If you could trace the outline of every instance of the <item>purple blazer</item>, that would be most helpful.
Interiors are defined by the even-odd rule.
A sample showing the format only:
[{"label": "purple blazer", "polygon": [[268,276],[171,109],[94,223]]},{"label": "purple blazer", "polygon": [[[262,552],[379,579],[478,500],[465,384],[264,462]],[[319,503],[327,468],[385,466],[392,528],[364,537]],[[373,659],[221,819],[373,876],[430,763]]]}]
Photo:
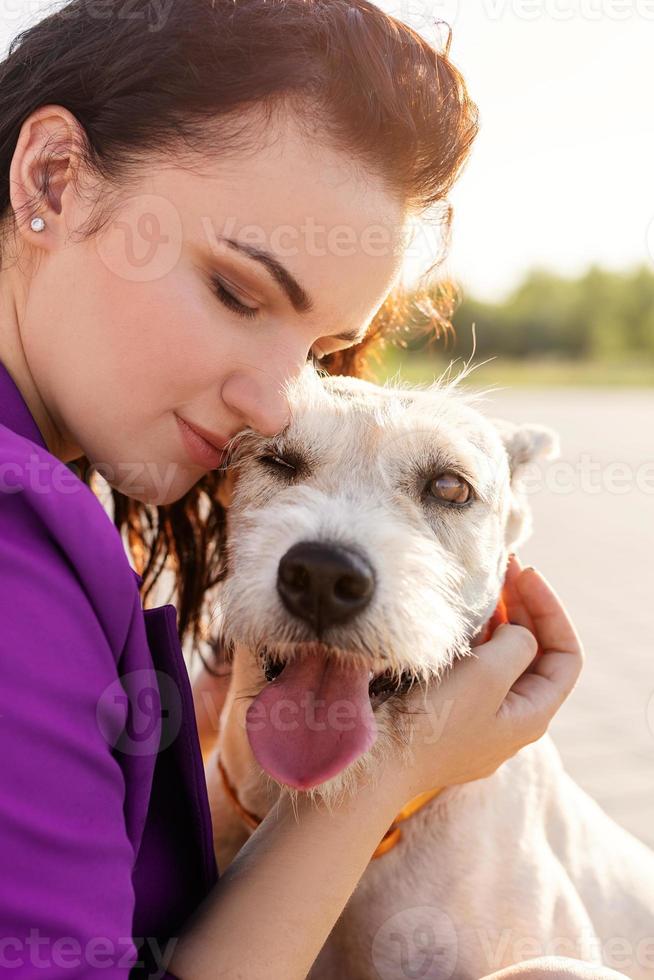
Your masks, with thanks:
[{"label": "purple blazer", "polygon": [[178,930],[216,882],[218,874],[214,856],[210,810],[188,674],[176,632],[176,610],[171,604],[143,611],[138,590],[139,576],[131,569],[119,532],[93,493],[70,468],[51,455],[12,377],[0,362],[0,976],[82,979],[97,974],[107,980],[164,976]]}]

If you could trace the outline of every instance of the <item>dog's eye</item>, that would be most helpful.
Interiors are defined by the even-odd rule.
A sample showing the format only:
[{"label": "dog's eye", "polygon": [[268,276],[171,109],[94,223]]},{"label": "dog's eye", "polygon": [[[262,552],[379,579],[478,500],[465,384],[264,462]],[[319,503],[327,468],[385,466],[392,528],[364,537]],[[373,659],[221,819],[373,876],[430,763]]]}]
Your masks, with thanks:
[{"label": "dog's eye", "polygon": [[289,474],[296,472],[297,468],[293,462],[277,454],[267,453],[259,457],[260,462],[272,469],[282,470]]},{"label": "dog's eye", "polygon": [[427,492],[436,499],[453,504],[466,504],[471,498],[472,494],[472,490],[469,483],[453,472],[445,472],[432,479],[427,485]]}]

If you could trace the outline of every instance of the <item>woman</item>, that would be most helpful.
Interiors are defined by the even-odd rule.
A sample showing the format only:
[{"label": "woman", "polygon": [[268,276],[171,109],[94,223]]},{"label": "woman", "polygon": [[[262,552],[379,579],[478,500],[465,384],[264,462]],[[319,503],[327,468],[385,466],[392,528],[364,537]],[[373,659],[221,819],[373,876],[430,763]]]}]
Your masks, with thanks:
[{"label": "woman", "polygon": [[[223,445],[244,428],[275,434],[288,420],[282,386],[313,356],[334,371],[359,371],[361,352],[402,307],[392,300],[410,217],[444,201],[474,138],[476,118],[462,79],[446,56],[364,0],[181,0],[166,9],[140,1],[101,7],[75,0],[18,37],[0,69],[0,211],[3,235],[0,280],[0,540],[2,740],[4,761],[0,783],[2,967],[20,977],[45,964],[48,976],[123,977],[165,968],[178,977],[304,977],[392,819],[404,802],[426,788],[483,777],[540,735],[576,681],[583,657],[579,641],[557,596],[537,572],[512,565],[507,587],[512,625],[503,626],[430,695],[429,711],[416,716],[416,754],[410,770],[391,757],[377,780],[332,815],[301,800],[296,814],[282,798],[222,877],[217,877],[196,723],[172,605],[142,612],[141,601],[168,558],[177,576],[180,638],[199,639],[202,599],[221,574],[224,513],[219,502]],[[87,485],[95,468],[113,488],[115,527]],[[435,752],[429,716],[447,702],[454,705]],[[132,573],[117,528],[124,532],[142,576]],[[546,653],[529,673],[538,642]]]}]

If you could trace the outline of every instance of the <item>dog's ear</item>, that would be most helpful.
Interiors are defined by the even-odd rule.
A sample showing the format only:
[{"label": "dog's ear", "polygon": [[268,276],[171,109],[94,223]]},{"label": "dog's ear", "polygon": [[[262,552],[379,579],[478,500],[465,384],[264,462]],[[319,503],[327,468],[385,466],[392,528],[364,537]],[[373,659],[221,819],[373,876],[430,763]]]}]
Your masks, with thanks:
[{"label": "dog's ear", "polygon": [[552,429],[546,426],[534,423],[517,424],[504,419],[495,418],[491,420],[497,429],[504,445],[508,458],[511,483],[511,502],[506,531],[506,545],[511,550],[515,550],[530,536],[532,529],[532,513],[522,481],[526,468],[538,459],[548,460],[557,458],[561,452],[558,434]]},{"label": "dog's ear", "polygon": [[225,509],[228,509],[231,504],[236,479],[235,470],[230,468],[221,477],[216,493],[216,497]]}]

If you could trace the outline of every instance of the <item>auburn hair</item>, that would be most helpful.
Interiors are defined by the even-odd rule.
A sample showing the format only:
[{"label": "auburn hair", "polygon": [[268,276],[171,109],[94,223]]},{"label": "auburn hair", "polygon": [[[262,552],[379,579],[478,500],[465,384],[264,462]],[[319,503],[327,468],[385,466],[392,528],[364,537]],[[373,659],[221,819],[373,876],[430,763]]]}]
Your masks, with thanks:
[{"label": "auburn hair", "polygon": [[[245,109],[260,108],[264,124],[279,105],[288,106],[309,131],[381,176],[414,216],[435,215],[443,229],[444,256],[451,219],[448,193],[467,158],[478,127],[477,111],[462,77],[449,58],[451,33],[446,26],[444,43],[433,43],[368,0],[173,0],[164,11],[149,0],[95,4],[89,0],[73,0],[16,36],[0,66],[0,215],[2,242],[17,220],[10,203],[9,170],[22,124],[40,105],[64,105],[78,120],[85,137],[78,149],[83,164],[101,188],[82,237],[96,233],[113,217],[113,191],[140,177],[148,156],[174,158],[185,148],[212,155],[240,150],[256,141]],[[112,489],[113,518],[143,579],[141,590],[144,603],[166,567],[173,572],[180,641],[190,640],[193,651],[212,641],[203,613],[208,594],[224,576],[226,512],[219,499],[221,472],[208,472],[181,500],[164,506],[145,505]],[[416,298],[400,288],[387,297],[362,344],[323,358],[320,365],[333,374],[365,375],[371,353],[407,327]],[[437,338],[450,330],[457,291],[444,286],[435,293],[425,290],[418,303],[423,329],[426,321]],[[47,193],[48,159],[44,160],[42,187],[25,206],[31,215]],[[77,462],[81,477],[93,487],[93,468],[85,457]]]}]

